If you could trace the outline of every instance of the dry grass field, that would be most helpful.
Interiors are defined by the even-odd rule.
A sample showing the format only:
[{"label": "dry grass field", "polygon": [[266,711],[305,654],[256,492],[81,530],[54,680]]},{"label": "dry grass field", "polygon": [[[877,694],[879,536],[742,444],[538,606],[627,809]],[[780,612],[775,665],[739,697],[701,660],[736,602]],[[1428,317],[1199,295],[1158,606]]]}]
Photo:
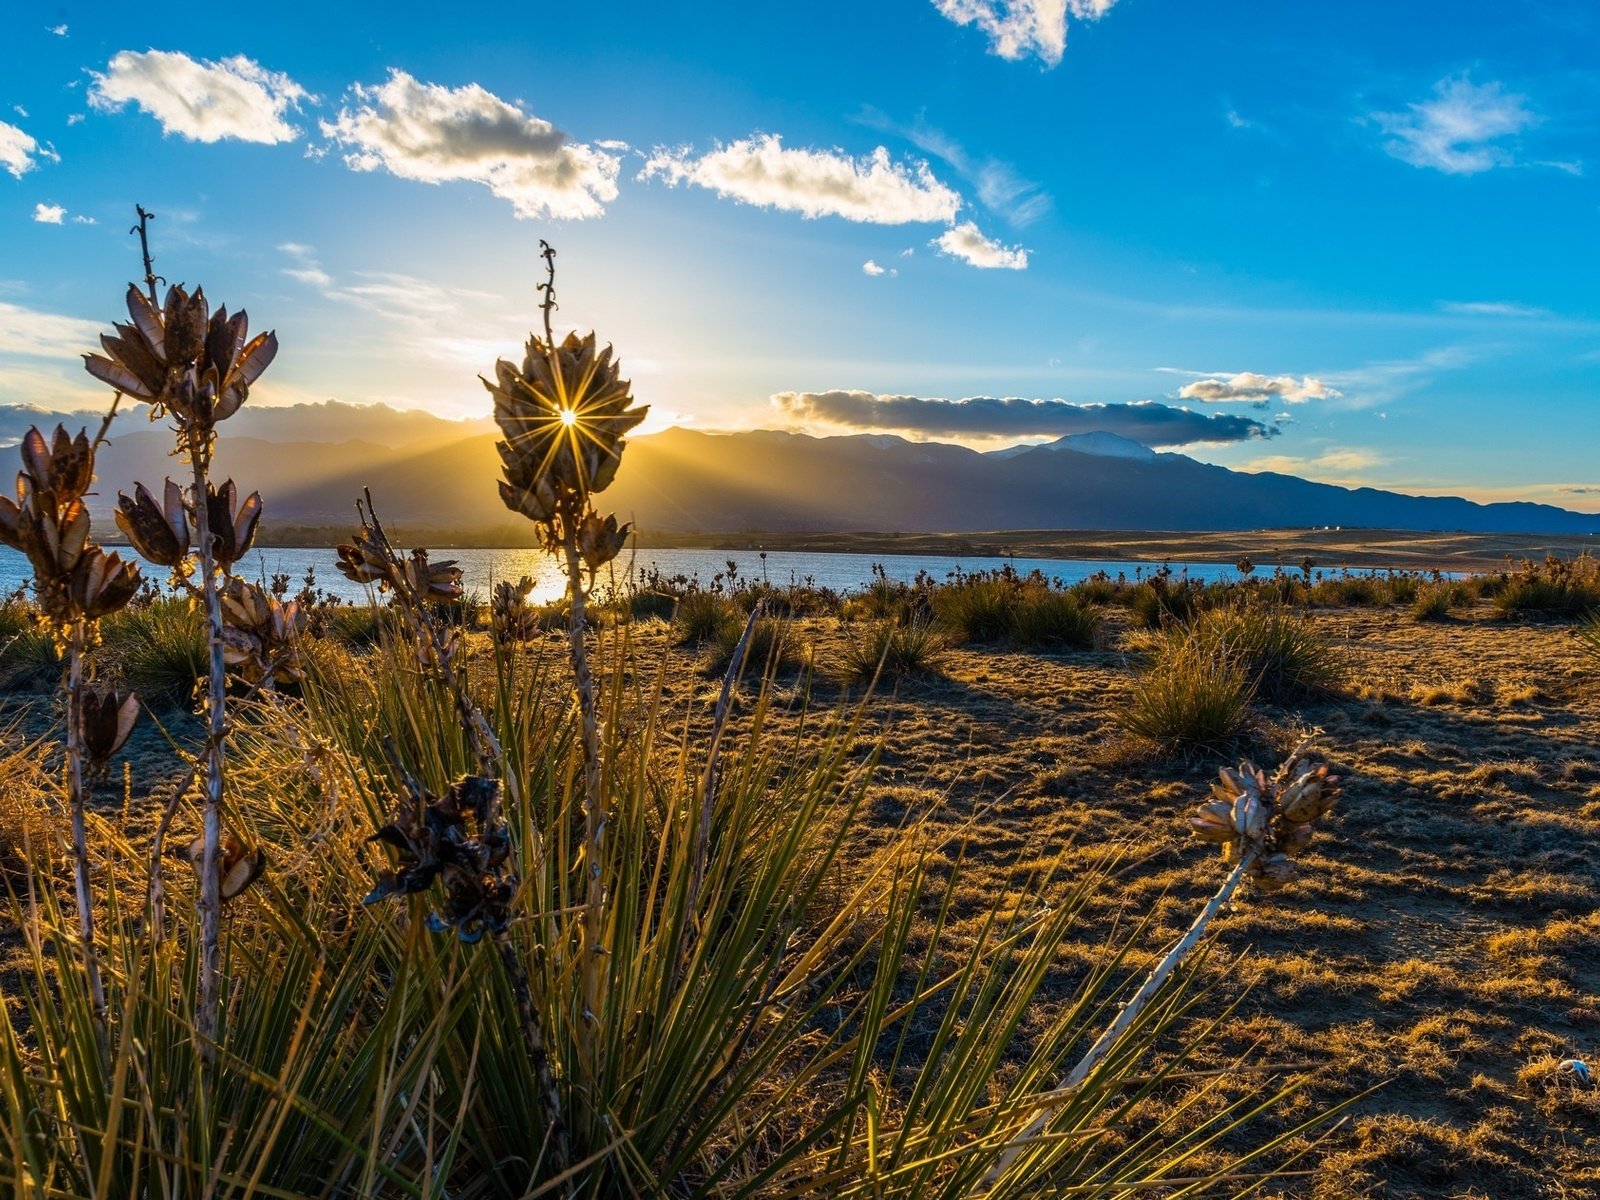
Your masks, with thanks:
[{"label": "dry grass field", "polygon": [[[1333,692],[1286,707],[1261,705],[1232,752],[1275,763],[1306,730],[1321,730],[1327,757],[1345,779],[1343,799],[1304,857],[1301,880],[1274,896],[1245,888],[1214,925],[1206,1016],[1237,1000],[1237,1012],[1192,1065],[1226,1074],[1212,1104],[1266,1087],[1268,1066],[1310,1076],[1304,1091],[1237,1138],[1256,1138],[1358,1096],[1343,1122],[1271,1189],[1318,1200],[1352,1197],[1566,1198],[1600,1194],[1600,1088],[1584,1088],[1557,1064],[1572,1057],[1600,1063],[1600,686],[1570,623],[1508,619],[1481,601],[1443,622],[1417,623],[1404,607],[1316,608],[1307,619],[1332,645],[1345,679]],[[958,936],[1044,866],[1119,861],[1115,886],[1098,890],[1022,1038],[1050,1019],[1054,997],[1103,958],[1105,943],[1147,919],[1125,971],[1142,972],[1185,927],[1224,873],[1213,849],[1188,836],[1186,817],[1228,752],[1159,753],[1128,736],[1113,717],[1132,686],[1141,638],[1113,608],[1093,649],[1053,653],[967,646],[947,649],[938,675],[909,675],[869,696],[859,754],[879,753],[868,821],[887,837],[910,815],[928,814],[949,836],[933,865],[964,853],[967,868],[953,911]],[[806,713],[852,703],[865,691],[836,672],[857,632],[832,616],[799,618],[791,642],[816,669],[779,672],[772,733],[789,733]],[[670,625],[649,619],[633,624],[638,680],[662,674],[669,711],[702,723],[722,682],[706,651],[679,645]],[[130,745],[131,825],[148,823],[139,801],[180,769],[171,742],[193,744],[199,729],[184,711],[167,708]],[[50,734],[57,714],[49,694],[11,694],[5,706],[33,736]],[[531,643],[532,656],[559,660],[562,635],[547,632]],[[23,821],[27,797],[7,790],[8,822]],[[875,848],[870,834],[852,848],[866,862]]]},{"label": "dry grass field", "polygon": [[[1292,707],[1262,707],[1239,752],[1275,762],[1306,729],[1317,729],[1346,782],[1343,801],[1308,854],[1303,879],[1277,895],[1242,894],[1214,927],[1218,946],[1209,968],[1222,996],[1249,987],[1230,1033],[1207,1054],[1219,1070],[1247,1051],[1259,1062],[1311,1064],[1314,1082],[1279,1118],[1288,1120],[1370,1090],[1301,1168],[1312,1174],[1277,1184],[1283,1194],[1329,1200],[1348,1197],[1565,1198],[1600,1194],[1600,1088],[1583,1088],[1557,1064],[1571,1057],[1600,1062],[1600,684],[1567,623],[1507,621],[1482,604],[1445,623],[1416,623],[1402,608],[1319,609],[1311,619],[1345,659],[1349,682],[1334,695]],[[1183,930],[1223,873],[1217,856],[1187,835],[1186,815],[1226,756],[1160,757],[1126,738],[1110,716],[1131,685],[1126,630],[1108,621],[1102,649],[1056,654],[977,648],[951,649],[942,678],[908,678],[871,701],[869,729],[883,744],[874,802],[886,828],[910,811],[940,807],[953,832],[966,832],[968,909],[974,920],[1045,860],[1124,855],[1119,888],[1100,895],[1077,950],[1088,964],[1112,929],[1147,916],[1150,959]],[[844,649],[832,620],[804,624],[821,676]],[[812,703],[828,703],[836,689],[820,683]]]}]

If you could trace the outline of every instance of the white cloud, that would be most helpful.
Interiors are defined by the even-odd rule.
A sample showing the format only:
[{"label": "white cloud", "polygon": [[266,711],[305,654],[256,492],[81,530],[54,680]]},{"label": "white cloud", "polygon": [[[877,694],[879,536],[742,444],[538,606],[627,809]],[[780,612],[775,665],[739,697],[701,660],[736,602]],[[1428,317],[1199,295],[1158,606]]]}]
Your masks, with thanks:
[{"label": "white cloud", "polygon": [[12,106],[14,112],[21,118],[26,119],[30,116],[28,112],[21,104],[15,104]]},{"label": "white cloud", "polygon": [[946,255],[958,258],[978,268],[1022,270],[1028,268],[1028,251],[1020,247],[1006,247],[998,241],[985,238],[975,223],[969,221],[951,227],[930,243]]},{"label": "white cloud", "polygon": [[1291,374],[1270,377],[1254,372],[1244,372],[1221,378],[1201,379],[1181,387],[1178,394],[1180,398],[1197,400],[1207,403],[1252,402],[1264,407],[1274,399],[1290,403],[1303,403],[1310,400],[1339,398],[1342,394],[1321,380],[1307,376],[1297,380]]},{"label": "white cloud", "polygon": [[17,178],[36,166],[35,156],[40,154],[39,146],[35,139],[16,126],[0,121],[0,166]]},{"label": "white cloud", "polygon": [[86,119],[86,114],[82,113],[72,113],[66,118],[66,122],[69,127],[76,125],[82,122]]},{"label": "white cloud", "polygon": [[840,151],[784,148],[778,135],[762,134],[723,146],[696,159],[690,149],[656,149],[640,173],[640,179],[660,177],[672,186],[689,182],[752,205],[802,213],[806,217],[837,216],[857,222],[884,224],[951,221],[961,206],[960,196],[935,178],[925,161],[906,165],[892,162],[885,146],[859,159]]},{"label": "white cloud", "polygon": [[869,259],[862,265],[862,270],[864,274],[875,277],[884,275],[886,273],[885,269],[874,261]]},{"label": "white cloud", "polygon": [[342,108],[336,120],[321,122],[322,133],[347,148],[345,164],[361,172],[384,169],[398,177],[434,184],[465,179],[485,185],[494,195],[510,202],[518,218],[586,218],[602,215],[605,204],[617,196],[618,155],[571,140],[566,133],[473,83],[457,88],[422,83],[403,71],[393,70],[385,84],[352,87],[353,107]]},{"label": "white cloud", "polygon": [[37,358],[77,359],[80,354],[97,346],[102,327],[95,322],[38,311],[0,300],[0,354]]},{"label": "white cloud", "polygon": [[314,247],[294,242],[278,244],[277,249],[289,257],[294,265],[282,268],[282,273],[319,290],[326,290],[331,287],[333,280],[317,260]]},{"label": "white cloud", "polygon": [[1117,0],[932,0],[942,15],[960,25],[975,25],[990,38],[992,53],[1014,62],[1033,54],[1050,66],[1058,65],[1065,50],[1068,15],[1080,19],[1096,19],[1108,12]]},{"label": "white cloud", "polygon": [[59,225],[63,224],[66,216],[66,210],[63,206],[36,202],[32,220],[41,223]]},{"label": "white cloud", "polygon": [[287,75],[267,70],[242,54],[218,61],[196,60],[183,53],[152,50],[145,52],[121,51],[112,57],[104,74],[94,73],[89,103],[100,111],[118,111],[130,101],[161,124],[163,132],[208,144],[227,139],[269,144],[293,141],[300,132],[285,119],[309,94]]},{"label": "white cloud", "polygon": [[1514,158],[1504,142],[1537,123],[1538,118],[1527,106],[1525,96],[1507,92],[1499,82],[1478,85],[1463,77],[1440,79],[1431,99],[1410,105],[1405,113],[1375,113],[1378,124],[1390,137],[1383,147],[1390,155],[1415,166],[1455,174],[1473,174],[1511,163]]},{"label": "white cloud", "polygon": [[69,32],[67,24],[63,23],[48,28],[48,32],[59,37],[67,37]]},{"label": "white cloud", "polygon": [[80,214],[74,214],[71,219],[73,223],[84,225],[93,225],[97,224],[97,219],[91,216],[87,216]]}]

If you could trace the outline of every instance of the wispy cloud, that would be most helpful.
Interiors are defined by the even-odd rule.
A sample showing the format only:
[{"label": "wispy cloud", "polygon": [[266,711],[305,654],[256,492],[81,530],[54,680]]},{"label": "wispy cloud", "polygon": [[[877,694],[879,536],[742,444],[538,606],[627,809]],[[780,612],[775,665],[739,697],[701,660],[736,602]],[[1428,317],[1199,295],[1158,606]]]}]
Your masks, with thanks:
[{"label": "wispy cloud", "polygon": [[880,277],[886,275],[892,277],[897,276],[898,270],[894,268],[885,268],[873,260],[869,259],[862,266],[863,273],[871,277]]},{"label": "wispy cloud", "polygon": [[0,166],[14,177],[19,178],[37,165],[36,158],[42,157],[39,145],[34,137],[13,125],[0,120]]},{"label": "wispy cloud", "polygon": [[975,156],[948,134],[927,124],[920,116],[911,125],[901,125],[876,108],[869,106],[863,109],[858,119],[862,124],[907,140],[926,153],[936,156],[950,165],[958,175],[972,185],[981,204],[1018,226],[1026,226],[1048,213],[1054,201],[1041,185],[1023,177],[1013,165],[989,157]]},{"label": "wispy cloud", "polygon": [[926,162],[895,163],[882,145],[860,159],[839,150],[785,148],[778,134],[758,134],[698,156],[689,148],[657,148],[639,174],[640,179],[659,178],[674,186],[687,182],[748,204],[799,213],[806,218],[834,216],[862,223],[891,224],[952,221],[962,202],[958,194],[937,179]]},{"label": "wispy cloud", "polygon": [[1269,376],[1253,372],[1243,372],[1222,377],[1204,378],[1182,386],[1178,394],[1181,399],[1192,399],[1207,403],[1248,402],[1263,408],[1274,402],[1301,403],[1316,399],[1339,398],[1342,394],[1321,380],[1308,376],[1297,379],[1291,375]]},{"label": "wispy cloud", "polygon": [[0,354],[15,355],[33,358],[52,358],[76,360],[80,354],[97,346],[101,327],[94,322],[41,311],[0,300]]},{"label": "wispy cloud", "polygon": [[1020,247],[1006,247],[998,241],[985,237],[975,223],[969,221],[953,226],[931,242],[943,254],[960,259],[980,269],[998,269],[1025,270],[1029,263],[1028,251]]},{"label": "wispy cloud", "polygon": [[791,423],[910,433],[921,436],[951,436],[969,438],[1052,436],[1100,431],[1113,433],[1153,446],[1236,442],[1275,436],[1277,430],[1259,421],[1231,414],[1206,414],[1153,401],[1082,404],[1055,399],[975,397],[955,399],[876,394],[864,391],[836,390],[821,392],[780,392],[771,397],[774,404]]},{"label": "wispy cloud", "polygon": [[1519,304],[1504,302],[1476,302],[1445,302],[1440,305],[1441,311],[1454,315],[1474,317],[1524,319],[1546,318],[1552,315],[1549,310]]},{"label": "wispy cloud", "polygon": [[67,24],[63,23],[48,28],[47,31],[53,35],[64,38],[69,36],[69,29]]},{"label": "wispy cloud", "polygon": [[455,88],[421,82],[405,72],[394,69],[385,83],[351,88],[352,104],[341,109],[336,119],[319,123],[323,134],[347,149],[345,164],[359,171],[385,170],[398,177],[432,184],[469,180],[486,186],[492,194],[511,203],[516,217],[581,219],[599,216],[617,194],[618,154],[572,140],[567,133],[474,83]]},{"label": "wispy cloud", "polygon": [[160,123],[164,133],[208,144],[228,139],[267,144],[294,141],[300,132],[285,118],[311,96],[287,74],[273,72],[241,54],[217,61],[197,60],[184,53],[153,50],[145,52],[121,51],[112,57],[105,73],[94,73],[88,100],[98,111],[115,112],[131,102]]},{"label": "wispy cloud", "polygon": [[1515,162],[1510,141],[1539,121],[1523,96],[1506,90],[1500,82],[1475,84],[1463,76],[1439,80],[1430,99],[1409,105],[1404,113],[1377,113],[1374,118],[1389,137],[1383,147],[1389,155],[1415,166],[1453,174],[1475,174]]},{"label": "wispy cloud", "polygon": [[37,223],[59,225],[63,224],[68,211],[63,206],[40,202],[36,203],[32,219]]},{"label": "wispy cloud", "polygon": [[281,268],[283,274],[318,290],[325,290],[331,287],[333,281],[331,276],[322,268],[316,257],[315,248],[302,243],[287,242],[278,245],[276,249],[288,256],[291,265]]},{"label": "wispy cloud", "polygon": [[1049,66],[1058,65],[1065,51],[1068,15],[1080,19],[1096,19],[1108,12],[1117,0],[932,0],[942,15],[961,26],[974,25],[989,37],[991,52],[1002,58],[1015,61],[1035,55]]},{"label": "wispy cloud", "polygon": [[1238,469],[1249,472],[1269,472],[1318,479],[1328,482],[1362,482],[1361,477],[1372,469],[1386,465],[1391,461],[1388,457],[1366,448],[1341,447],[1334,448],[1313,456],[1269,455],[1239,464]]}]

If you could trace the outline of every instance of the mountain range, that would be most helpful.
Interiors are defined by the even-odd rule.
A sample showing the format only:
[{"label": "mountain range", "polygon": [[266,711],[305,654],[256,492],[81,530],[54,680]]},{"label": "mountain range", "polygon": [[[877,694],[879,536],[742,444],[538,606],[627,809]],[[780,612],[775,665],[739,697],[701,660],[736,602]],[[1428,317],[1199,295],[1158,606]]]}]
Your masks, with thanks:
[{"label": "mountain range", "polygon": [[[1600,517],[1534,503],[1480,503],[1318,483],[1283,474],[1235,472],[1103,432],[1072,435],[1052,443],[987,452],[881,434],[822,437],[772,430],[714,433],[675,428],[630,440],[625,465],[601,506],[651,534],[781,532],[974,532],[1000,529],[1215,530],[1331,526],[1500,533],[1589,534],[1600,530]],[[264,494],[268,525],[278,539],[352,525],[355,497],[370,486],[387,521],[411,535],[440,534],[453,541],[524,544],[527,527],[503,508],[497,494],[498,461],[491,421],[451,421],[424,413],[330,403],[243,410],[224,427],[217,452],[217,470]],[[170,435],[132,413],[119,419],[98,466],[102,510],[136,479],[152,484],[183,469],[170,457]],[[0,441],[19,437],[29,424],[52,424],[60,415],[27,408],[0,408]],[[87,414],[68,414],[77,425],[94,419]]]}]

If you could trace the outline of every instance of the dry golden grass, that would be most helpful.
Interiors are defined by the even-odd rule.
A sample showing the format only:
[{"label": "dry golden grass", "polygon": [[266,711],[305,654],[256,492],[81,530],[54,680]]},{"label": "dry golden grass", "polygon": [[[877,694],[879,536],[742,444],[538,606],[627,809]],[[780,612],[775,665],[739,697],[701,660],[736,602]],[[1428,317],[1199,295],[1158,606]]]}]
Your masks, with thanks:
[{"label": "dry golden grass", "polygon": [[[1229,1030],[1195,1065],[1221,1071],[1249,1051],[1262,1064],[1315,1064],[1314,1084],[1268,1120],[1279,1129],[1372,1088],[1275,1194],[1325,1200],[1359,1197],[1574,1197],[1600,1194],[1600,1087],[1585,1089],[1557,1065],[1571,1056],[1600,1064],[1600,684],[1566,624],[1505,622],[1480,602],[1446,624],[1414,623],[1403,608],[1323,610],[1311,618],[1352,663],[1345,692],[1261,709],[1245,748],[1273,761],[1307,728],[1324,729],[1326,750],[1346,780],[1343,801],[1305,855],[1306,876],[1279,896],[1244,895],[1215,925],[1219,946],[1206,969],[1223,1000],[1250,984]],[[970,831],[966,879],[952,915],[970,935],[999,897],[1021,894],[1030,872],[1063,856],[1069,865],[1121,856],[1120,889],[1099,895],[1046,993],[1062,995],[1100,960],[1111,930],[1148,918],[1151,927],[1126,969],[1146,970],[1220,881],[1221,863],[1187,834],[1184,816],[1222,760],[1214,756],[1158,760],[1118,732],[1111,715],[1130,690],[1135,664],[1121,614],[1113,615],[1099,650],[1044,654],[971,647],[949,651],[940,676],[913,676],[885,686],[869,710],[882,755],[871,808],[884,843],[909,812],[930,811],[954,833]],[[832,669],[849,644],[832,618],[813,618],[797,634],[814,651],[817,679],[782,676],[778,691],[793,704],[768,719],[784,727],[810,711],[861,691]],[[695,669],[697,650],[678,646],[668,625],[639,624],[642,675],[652,660],[668,655],[671,705],[707,707],[720,682]],[[1264,1077],[1249,1070],[1228,1076],[1213,1102],[1251,1095]],[[136,773],[151,776],[161,748],[151,744]],[[1020,1033],[1043,1027],[1052,1014],[1048,1002]],[[881,847],[870,835],[858,849],[863,861]]]},{"label": "dry golden grass", "polygon": [[[1573,1056],[1600,1066],[1600,692],[1567,624],[1505,622],[1480,603],[1447,625],[1415,624],[1403,609],[1338,609],[1312,618],[1351,657],[1351,686],[1342,694],[1261,711],[1251,745],[1263,760],[1275,757],[1306,727],[1325,729],[1327,750],[1347,779],[1342,805],[1306,855],[1307,876],[1280,896],[1248,896],[1219,921],[1215,976],[1254,980],[1235,1029],[1210,1056],[1217,1069],[1254,1045],[1264,1062],[1315,1062],[1322,1067],[1311,1090],[1278,1117],[1284,1122],[1370,1088],[1346,1124],[1311,1155],[1312,1176],[1279,1184],[1279,1194],[1314,1197],[1574,1197],[1600,1194],[1600,1087],[1584,1089],[1556,1064]],[[1126,633],[1113,627],[1105,650],[1047,655],[969,648],[952,651],[943,678],[906,681],[872,709],[884,746],[877,801],[887,823],[912,807],[945,805],[944,821],[977,823],[967,860],[989,865],[968,880],[973,919],[994,896],[1018,885],[1030,866],[1061,852],[1087,860],[1120,846],[1129,854],[1120,894],[1102,896],[1096,921],[1061,966],[1065,978],[1086,967],[1112,923],[1151,917],[1150,955],[1183,929],[1221,874],[1216,858],[1186,836],[1183,817],[1221,759],[1156,761],[1117,734],[1110,712],[1129,692],[1133,663],[1121,649]],[[837,634],[815,622],[818,664],[834,653]],[[1248,1073],[1229,1087],[1253,1087]]]}]

